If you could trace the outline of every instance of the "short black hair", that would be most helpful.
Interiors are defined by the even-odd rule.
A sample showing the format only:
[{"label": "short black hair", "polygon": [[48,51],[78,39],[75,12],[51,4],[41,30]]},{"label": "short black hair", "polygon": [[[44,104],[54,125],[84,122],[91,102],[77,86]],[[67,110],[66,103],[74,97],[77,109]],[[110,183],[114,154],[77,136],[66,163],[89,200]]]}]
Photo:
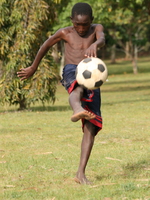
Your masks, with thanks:
[{"label": "short black hair", "polygon": [[87,3],[83,3],[79,2],[81,3],[77,3],[73,6],[72,11],[72,18],[76,15],[88,15],[92,20],[93,16],[92,13],[92,9],[90,5]]}]

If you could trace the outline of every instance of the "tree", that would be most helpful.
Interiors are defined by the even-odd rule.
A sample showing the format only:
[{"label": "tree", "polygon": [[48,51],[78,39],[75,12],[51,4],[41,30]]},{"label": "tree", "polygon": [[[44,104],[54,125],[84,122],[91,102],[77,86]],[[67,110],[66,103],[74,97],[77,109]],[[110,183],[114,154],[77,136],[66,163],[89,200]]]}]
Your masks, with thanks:
[{"label": "tree", "polygon": [[[106,35],[107,47],[111,47],[111,55],[112,62],[115,62],[115,54],[116,46],[118,46],[120,50],[124,52],[126,56],[130,57],[132,61],[133,70],[134,74],[138,73],[138,69],[137,62],[138,52],[142,50],[146,47],[148,47],[148,40],[147,36],[148,28],[150,24],[150,0],[129,0],[131,1],[123,0],[97,0],[96,2],[93,0],[89,0],[88,3],[92,6],[93,10],[94,19],[93,23],[100,23],[104,25]],[[63,10],[60,14],[59,19],[61,23],[61,26],[65,26],[72,25],[69,18],[71,11],[72,6],[78,1],[72,0],[68,4]],[[60,25],[58,25],[57,28],[60,28]],[[88,2],[83,0],[82,2]]]},{"label": "tree", "polygon": [[120,46],[120,50],[123,50],[126,54],[131,56],[132,59],[133,69],[134,74],[138,73],[137,60],[137,58],[138,52],[142,50],[145,46],[148,41],[147,37],[146,36],[149,24],[150,24],[150,19],[149,21],[150,15],[150,4],[149,0],[132,0],[128,1],[124,0],[99,0],[99,4],[93,4],[93,8],[98,10],[100,12],[96,12],[96,20],[101,19],[101,20],[105,26],[113,40],[114,40],[114,44],[116,44]]},{"label": "tree", "polygon": [[54,102],[55,98],[56,84],[58,80],[58,68],[53,60],[50,50],[41,63],[38,70],[34,76],[29,80],[22,82],[19,79],[16,75],[16,73],[20,68],[24,68],[30,66],[40,46],[46,39],[51,33],[51,28],[56,16],[55,12],[56,6],[57,1],[51,0],[8,0],[1,0],[0,5],[0,11],[1,15],[0,20],[0,59],[2,63],[2,75],[0,79],[0,90],[1,102],[3,103],[7,102],[11,104],[19,104],[21,110],[38,100],[43,101],[41,102],[50,101]]}]

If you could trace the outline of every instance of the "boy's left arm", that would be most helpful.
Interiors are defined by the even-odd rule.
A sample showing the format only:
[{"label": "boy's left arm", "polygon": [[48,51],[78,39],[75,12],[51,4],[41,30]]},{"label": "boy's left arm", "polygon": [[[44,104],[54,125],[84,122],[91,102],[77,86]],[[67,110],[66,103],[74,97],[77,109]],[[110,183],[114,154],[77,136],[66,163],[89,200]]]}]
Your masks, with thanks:
[{"label": "boy's left arm", "polygon": [[105,44],[105,36],[103,30],[103,26],[99,24],[99,25],[96,26],[96,41],[92,44],[90,46],[86,51],[85,53],[85,57],[97,57],[97,48],[99,47],[103,47]]}]

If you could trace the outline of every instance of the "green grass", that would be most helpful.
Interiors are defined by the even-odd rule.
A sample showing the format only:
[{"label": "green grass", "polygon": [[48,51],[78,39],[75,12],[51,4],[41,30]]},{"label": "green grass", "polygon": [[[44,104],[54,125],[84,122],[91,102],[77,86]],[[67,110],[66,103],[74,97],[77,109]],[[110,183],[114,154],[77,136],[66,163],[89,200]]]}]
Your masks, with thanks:
[{"label": "green grass", "polygon": [[7,107],[9,106],[0,107],[0,199],[5,200],[19,199],[22,200],[150,200],[150,69],[149,71],[150,60],[146,59],[139,60],[140,73],[136,75],[132,74],[130,63],[126,61],[120,61],[115,65],[111,65],[106,61],[109,71],[109,76],[108,81],[101,87],[102,93],[103,130],[96,136],[95,144],[87,167],[87,176],[94,184],[90,186],[85,186],[77,184],[73,180],[79,163],[80,145],[82,137],[81,122],[74,123],[70,122],[70,117],[72,112],[68,104],[68,94],[61,85],[58,85],[57,96],[57,102],[53,105],[47,105],[43,108],[40,103],[33,106],[27,111],[17,112],[17,107]]}]

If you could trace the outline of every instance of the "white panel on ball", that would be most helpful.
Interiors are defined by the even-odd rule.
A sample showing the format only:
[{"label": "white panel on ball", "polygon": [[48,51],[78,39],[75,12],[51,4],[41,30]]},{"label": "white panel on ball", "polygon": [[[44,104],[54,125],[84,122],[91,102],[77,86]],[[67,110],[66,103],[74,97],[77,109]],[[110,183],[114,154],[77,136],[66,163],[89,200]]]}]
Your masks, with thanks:
[{"label": "white panel on ball", "polygon": [[82,60],[78,65],[76,71],[76,79],[79,85],[81,85],[86,88],[89,89],[96,89],[100,87],[106,80],[108,76],[108,72],[107,68],[105,64],[101,59],[93,57],[89,57]]}]

